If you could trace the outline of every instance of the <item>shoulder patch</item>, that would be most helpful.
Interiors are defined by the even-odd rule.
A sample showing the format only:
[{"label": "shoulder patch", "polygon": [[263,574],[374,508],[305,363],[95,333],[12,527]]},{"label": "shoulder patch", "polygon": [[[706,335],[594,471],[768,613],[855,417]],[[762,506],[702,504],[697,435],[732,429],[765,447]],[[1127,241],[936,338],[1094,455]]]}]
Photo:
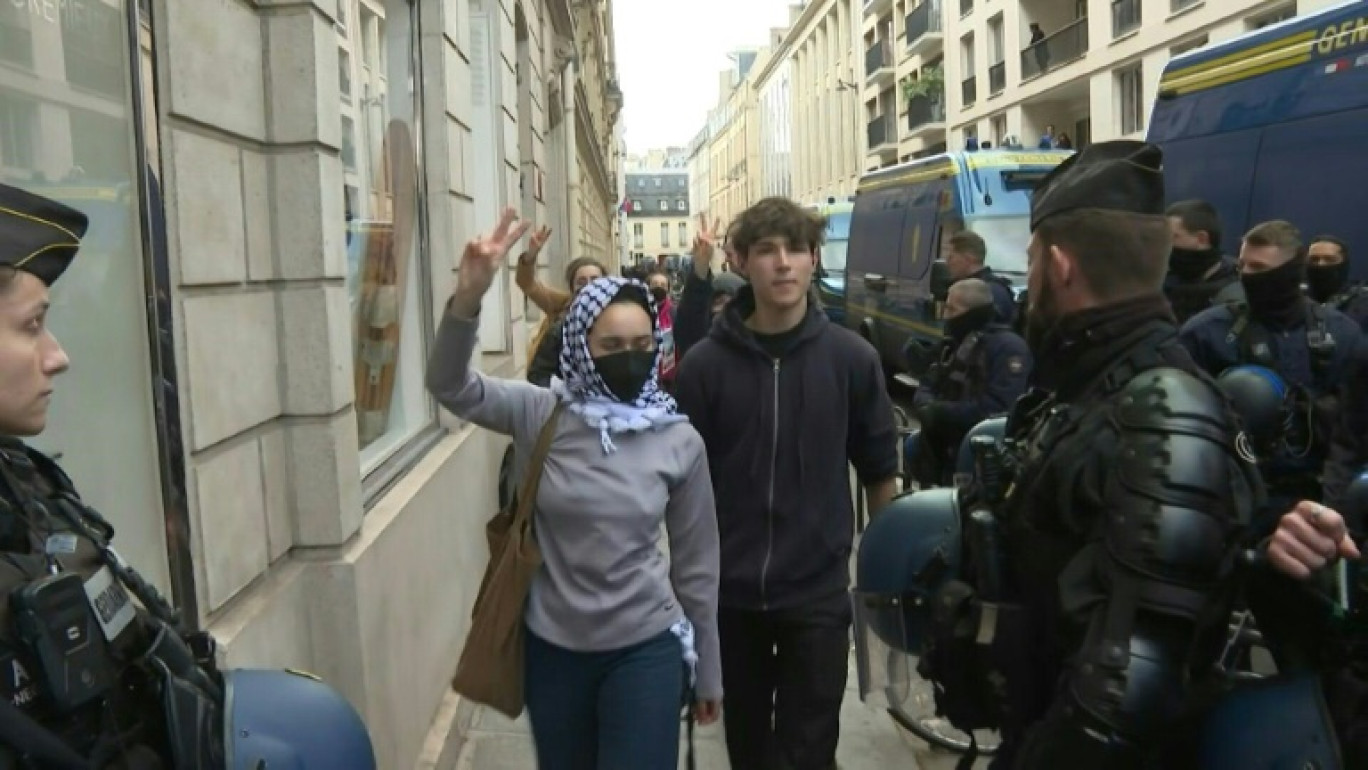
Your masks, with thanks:
[{"label": "shoulder patch", "polygon": [[1007,366],[1010,373],[1015,374],[1019,374],[1025,369],[1025,364],[1022,356],[1010,356],[1007,361]]}]

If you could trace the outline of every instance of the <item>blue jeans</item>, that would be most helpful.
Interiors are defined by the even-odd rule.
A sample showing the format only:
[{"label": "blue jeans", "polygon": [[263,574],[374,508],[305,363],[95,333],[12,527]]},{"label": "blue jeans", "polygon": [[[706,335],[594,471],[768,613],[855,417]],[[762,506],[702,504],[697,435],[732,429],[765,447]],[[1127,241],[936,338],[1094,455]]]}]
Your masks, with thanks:
[{"label": "blue jeans", "polygon": [[525,696],[540,770],[677,770],[680,725],[686,680],[680,641],[669,630],[630,647],[604,652],[576,652],[552,644],[527,630],[525,648],[526,659]]}]

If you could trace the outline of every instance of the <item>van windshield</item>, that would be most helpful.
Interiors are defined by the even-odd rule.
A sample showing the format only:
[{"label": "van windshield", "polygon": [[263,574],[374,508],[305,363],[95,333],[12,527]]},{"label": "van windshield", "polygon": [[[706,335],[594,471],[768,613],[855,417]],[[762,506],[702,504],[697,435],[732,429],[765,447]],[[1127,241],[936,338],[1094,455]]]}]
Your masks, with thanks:
[{"label": "van windshield", "polygon": [[1024,277],[1027,270],[1027,251],[1030,240],[1029,217],[1022,215],[989,217],[969,217],[966,221],[966,227],[983,238],[987,246],[987,264],[994,272]]},{"label": "van windshield", "polygon": [[847,268],[848,240],[843,238],[838,240],[832,239],[822,245],[820,255],[821,265],[827,271],[833,273],[843,273]]}]

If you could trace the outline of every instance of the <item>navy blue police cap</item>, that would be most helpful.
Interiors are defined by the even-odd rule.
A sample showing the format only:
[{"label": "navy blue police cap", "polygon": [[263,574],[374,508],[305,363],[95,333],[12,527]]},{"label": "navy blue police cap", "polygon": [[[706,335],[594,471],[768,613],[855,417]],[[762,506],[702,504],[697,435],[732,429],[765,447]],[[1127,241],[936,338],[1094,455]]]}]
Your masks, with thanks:
[{"label": "navy blue police cap", "polygon": [[50,286],[61,276],[75,257],[88,226],[88,218],[84,213],[57,202],[8,185],[0,184],[0,265],[29,272]]},{"label": "navy blue police cap", "polygon": [[1134,140],[1115,140],[1093,144],[1066,159],[1045,177],[1032,195],[1030,228],[1033,233],[1045,219],[1058,214],[1081,209],[1099,209],[1151,215],[1163,215],[1165,200],[1162,166],[1162,150],[1156,145]]}]

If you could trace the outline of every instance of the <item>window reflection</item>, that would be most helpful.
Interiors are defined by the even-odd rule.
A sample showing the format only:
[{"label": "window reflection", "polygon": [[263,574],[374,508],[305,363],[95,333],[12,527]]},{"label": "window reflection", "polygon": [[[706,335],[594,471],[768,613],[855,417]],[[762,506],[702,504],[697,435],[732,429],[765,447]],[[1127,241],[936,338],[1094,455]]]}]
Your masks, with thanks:
[{"label": "window reflection", "polygon": [[137,54],[131,48],[125,20],[139,9],[129,0],[0,0],[0,181],[61,201],[84,212],[91,220],[78,257],[53,290],[49,326],[72,358],[72,370],[58,380],[47,431],[31,443],[59,460],[87,497],[113,522],[126,557],[165,591],[169,584],[154,427],[147,327],[138,177],[143,173],[136,156],[130,73]]},{"label": "window reflection", "polygon": [[347,223],[348,289],[352,313],[356,407],[363,466],[372,466],[427,424],[431,413],[421,382],[423,340],[420,301],[421,268],[415,257],[418,247],[418,199],[415,78],[412,55],[414,22],[408,0],[340,0],[339,17],[347,21],[337,26],[339,68],[344,85],[341,108],[344,187]]}]

